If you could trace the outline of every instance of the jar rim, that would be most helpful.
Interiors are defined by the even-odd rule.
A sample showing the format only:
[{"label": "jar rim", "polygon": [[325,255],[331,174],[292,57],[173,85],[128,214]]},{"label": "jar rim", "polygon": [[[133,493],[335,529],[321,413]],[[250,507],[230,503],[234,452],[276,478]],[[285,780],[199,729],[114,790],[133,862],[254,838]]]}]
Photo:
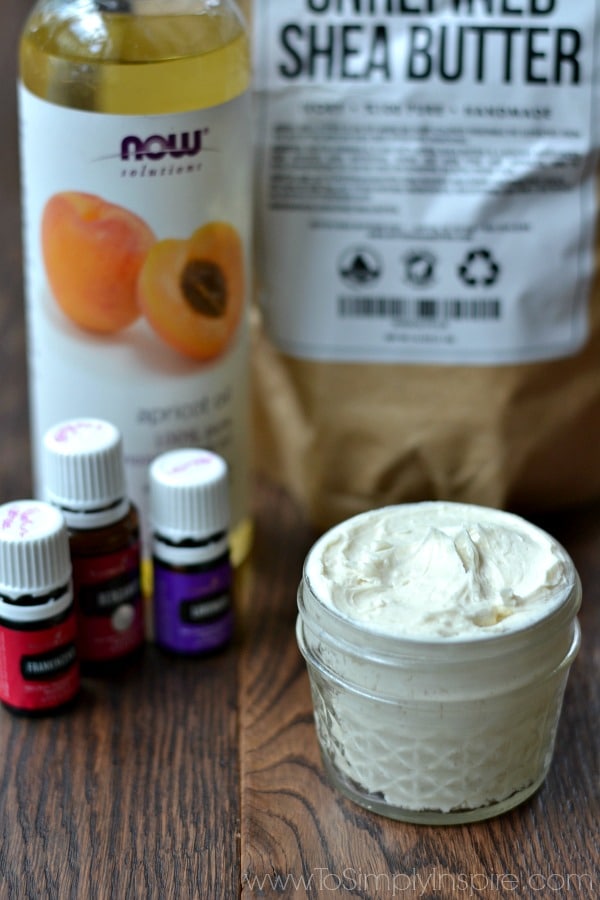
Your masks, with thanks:
[{"label": "jar rim", "polygon": [[429,635],[425,637],[415,633],[400,634],[387,632],[345,615],[335,608],[322,602],[307,579],[301,582],[298,591],[298,607],[301,615],[305,615],[304,590],[307,589],[325,618],[329,620],[336,630],[355,635],[362,647],[367,637],[371,646],[375,644],[383,650],[387,648],[395,653],[401,650],[419,652],[444,653],[444,648],[461,649],[468,653],[469,648],[480,648],[486,652],[496,649],[500,651],[508,643],[514,644],[523,642],[528,643],[534,635],[542,629],[552,629],[556,622],[556,629],[577,615],[582,602],[582,586],[576,571],[574,580],[562,589],[562,601],[553,606],[546,614],[534,620],[529,620],[519,628],[500,632],[483,631],[483,626],[477,634],[443,635]]}]

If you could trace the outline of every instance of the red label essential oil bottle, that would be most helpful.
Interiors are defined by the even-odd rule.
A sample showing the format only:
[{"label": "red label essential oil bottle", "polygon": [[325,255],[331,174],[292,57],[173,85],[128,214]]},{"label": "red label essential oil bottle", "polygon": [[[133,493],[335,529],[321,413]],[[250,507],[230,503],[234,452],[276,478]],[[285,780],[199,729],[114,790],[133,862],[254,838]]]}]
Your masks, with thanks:
[{"label": "red label essential oil bottle", "polygon": [[76,645],[76,620],[74,612],[68,537],[64,519],[54,507],[40,501],[20,500],[0,506],[0,701],[11,711],[34,716],[57,711],[72,703],[80,690],[80,676]]}]

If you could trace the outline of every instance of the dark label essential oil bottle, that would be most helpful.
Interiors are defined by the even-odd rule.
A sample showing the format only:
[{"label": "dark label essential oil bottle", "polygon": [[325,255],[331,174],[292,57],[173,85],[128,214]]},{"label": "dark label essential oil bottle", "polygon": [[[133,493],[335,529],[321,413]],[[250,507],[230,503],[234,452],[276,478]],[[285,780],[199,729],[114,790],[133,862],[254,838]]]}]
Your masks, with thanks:
[{"label": "dark label essential oil bottle", "polygon": [[219,455],[200,449],[184,448],[163,454],[153,461],[150,471],[150,504],[153,535],[154,599],[154,635],[156,643],[166,651],[184,655],[199,655],[217,650],[230,641],[233,632],[232,571],[227,533],[229,520],[228,473],[225,461]]},{"label": "dark label essential oil bottle", "polygon": [[44,479],[46,498],[60,509],[68,526],[78,624],[78,649],[83,670],[88,673],[100,673],[127,661],[142,648],[145,636],[143,602],[140,580],[140,532],[137,509],[127,497],[121,434],[115,426],[101,419],[81,418],[58,423],[44,436]]}]

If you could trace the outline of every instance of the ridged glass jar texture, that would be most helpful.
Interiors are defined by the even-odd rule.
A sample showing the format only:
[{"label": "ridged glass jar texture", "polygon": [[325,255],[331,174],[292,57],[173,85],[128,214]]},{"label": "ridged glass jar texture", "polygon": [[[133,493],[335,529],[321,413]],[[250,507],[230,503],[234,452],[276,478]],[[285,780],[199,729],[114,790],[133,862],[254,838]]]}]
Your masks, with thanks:
[{"label": "ridged glass jar texture", "polygon": [[516,631],[464,640],[405,638],[375,630],[346,617],[320,600],[309,583],[305,569],[298,593],[297,641],[308,667],[317,734],[325,768],[333,784],[356,803],[389,817],[421,824],[456,824],[486,819],[514,807],[535,792],[545,778],[551,762],[567,676],[581,639],[576,615],[581,599],[581,586],[573,564],[565,552],[570,582],[548,616]]}]

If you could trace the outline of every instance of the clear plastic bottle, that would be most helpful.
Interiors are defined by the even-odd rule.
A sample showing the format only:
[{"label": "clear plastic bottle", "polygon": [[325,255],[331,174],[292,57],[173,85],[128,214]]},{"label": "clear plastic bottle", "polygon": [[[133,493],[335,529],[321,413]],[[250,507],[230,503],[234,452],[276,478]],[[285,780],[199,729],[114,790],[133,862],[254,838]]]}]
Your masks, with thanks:
[{"label": "clear plastic bottle", "polygon": [[146,524],[149,462],[158,454],[179,446],[206,445],[226,458],[231,471],[233,556],[236,563],[246,555],[251,539],[247,479],[248,439],[248,298],[250,279],[251,133],[249,40],[243,16],[234,0],[38,0],[25,23],[20,48],[20,101],[24,231],[32,435],[36,487],[44,482],[39,448],[44,433],[53,423],[84,414],[114,422],[124,437],[129,494]]}]

